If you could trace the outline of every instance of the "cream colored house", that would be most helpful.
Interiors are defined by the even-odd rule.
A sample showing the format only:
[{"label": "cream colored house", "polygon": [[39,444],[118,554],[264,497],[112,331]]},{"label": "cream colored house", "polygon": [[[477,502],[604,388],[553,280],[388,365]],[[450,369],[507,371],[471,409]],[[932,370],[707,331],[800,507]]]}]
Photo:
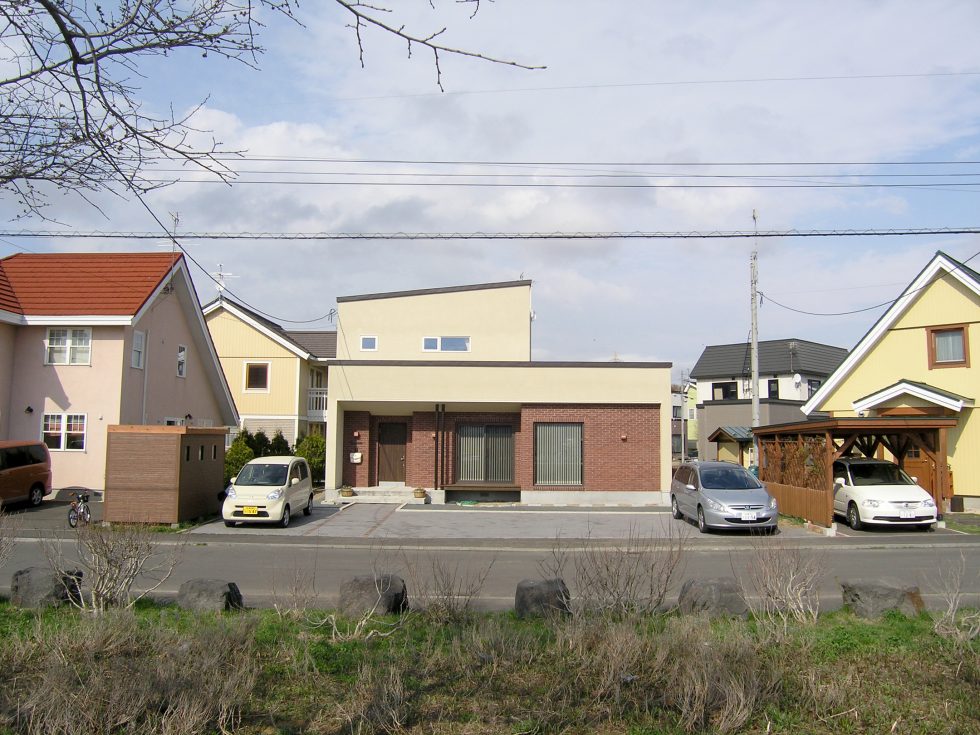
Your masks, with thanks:
[{"label": "cream colored house", "polygon": [[105,487],[107,427],[113,424],[223,426],[238,424],[238,414],[222,373],[183,256],[164,253],[101,253],[93,254],[18,254],[0,260],[0,439],[42,439],[50,450],[54,488],[81,487],[99,490]]},{"label": "cream colored house", "polygon": [[393,492],[422,486],[437,503],[448,497],[511,498],[530,503],[639,504],[664,502],[670,481],[670,363],[540,362],[531,360],[531,281],[514,281],[338,298],[337,359],[330,362],[327,420],[327,488],[350,485],[366,496],[373,487]]},{"label": "cream colored house", "polygon": [[254,433],[261,430],[270,438],[279,430],[292,446],[302,434],[324,434],[327,411],[327,361],[336,355],[336,331],[287,331],[278,324],[223,296],[204,307],[203,311],[229,385],[240,414],[240,426]]},{"label": "cream colored house", "polygon": [[[939,251],[851,352],[847,358],[803,407],[803,413],[826,412],[834,418],[903,419],[910,424],[938,419],[955,419],[955,426],[938,430],[934,439],[925,434],[907,445],[891,441],[907,471],[932,488],[931,482],[952,483],[952,504],[955,508],[980,509],[980,417],[975,415],[975,401],[980,388],[980,273]],[[947,488],[935,488],[937,496],[948,497]],[[948,467],[936,467],[936,460],[946,462]],[[879,453],[891,458],[893,454],[879,448]]]}]

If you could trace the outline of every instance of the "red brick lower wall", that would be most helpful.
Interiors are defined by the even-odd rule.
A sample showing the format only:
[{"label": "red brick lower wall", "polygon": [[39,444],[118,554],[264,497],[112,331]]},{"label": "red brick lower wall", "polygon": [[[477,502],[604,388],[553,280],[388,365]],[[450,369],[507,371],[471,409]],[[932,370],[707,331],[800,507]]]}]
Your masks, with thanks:
[{"label": "red brick lower wall", "polygon": [[[456,426],[466,423],[503,423],[513,427],[515,451],[515,485],[523,490],[659,491],[661,462],[660,409],[659,405],[599,405],[527,404],[519,414],[501,413],[446,413],[444,429],[446,433],[440,485],[451,485],[454,481],[455,444]],[[406,451],[406,485],[432,488],[434,481],[436,413],[419,411],[411,416],[389,417],[372,416],[366,412],[350,411],[344,414],[344,484],[363,487],[377,485],[377,424],[383,421],[405,422],[408,427]],[[583,423],[583,485],[550,487],[534,485],[534,424],[545,422]],[[362,452],[362,463],[357,465],[350,463],[348,454],[354,451]]]}]

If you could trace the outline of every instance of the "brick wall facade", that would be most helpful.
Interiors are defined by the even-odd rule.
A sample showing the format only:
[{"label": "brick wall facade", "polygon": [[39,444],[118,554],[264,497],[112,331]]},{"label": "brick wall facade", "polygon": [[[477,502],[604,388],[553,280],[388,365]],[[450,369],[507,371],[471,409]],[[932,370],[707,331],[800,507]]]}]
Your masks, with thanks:
[{"label": "brick wall facade", "polygon": [[[455,439],[457,426],[466,423],[511,425],[514,433],[515,471],[514,486],[523,490],[660,491],[660,407],[656,405],[597,405],[529,404],[523,406],[520,413],[446,413],[445,418],[446,439],[443,445],[441,485],[451,485],[455,480]],[[434,481],[436,414],[432,412],[417,412],[410,416],[393,417],[371,416],[366,412],[348,411],[344,419],[344,483],[357,487],[377,485],[377,425],[385,421],[406,423],[408,428],[406,448],[406,486],[432,488]],[[534,424],[546,422],[583,423],[583,485],[551,487],[534,485]],[[363,460],[360,465],[350,464],[348,452],[361,451]]]}]

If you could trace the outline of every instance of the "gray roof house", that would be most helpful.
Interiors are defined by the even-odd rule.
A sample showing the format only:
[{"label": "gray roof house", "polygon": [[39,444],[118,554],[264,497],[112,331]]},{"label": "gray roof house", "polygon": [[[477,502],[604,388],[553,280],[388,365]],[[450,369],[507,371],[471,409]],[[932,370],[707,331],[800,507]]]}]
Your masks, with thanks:
[{"label": "gray roof house", "polygon": [[[765,425],[803,420],[801,407],[844,360],[848,353],[847,349],[800,339],[790,339],[759,341],[759,370],[760,424]],[[701,459],[719,459],[719,443],[731,435],[732,431],[716,433],[719,428],[748,431],[751,426],[751,357],[749,343],[707,346],[689,375],[696,381],[699,401],[697,415],[699,430],[698,448]],[[722,459],[738,459],[722,451]],[[745,462],[750,462],[750,457],[742,452]]]}]

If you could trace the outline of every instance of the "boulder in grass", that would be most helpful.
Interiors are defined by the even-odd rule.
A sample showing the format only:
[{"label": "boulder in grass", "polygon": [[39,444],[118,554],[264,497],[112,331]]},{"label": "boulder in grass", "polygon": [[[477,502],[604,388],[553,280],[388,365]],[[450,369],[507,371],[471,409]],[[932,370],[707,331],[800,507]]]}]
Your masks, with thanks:
[{"label": "boulder in grass", "polygon": [[181,584],[177,597],[177,603],[180,608],[189,610],[210,611],[221,611],[242,609],[244,605],[243,597],[236,583],[213,579],[192,579]]},{"label": "boulder in grass", "polygon": [[890,579],[857,579],[841,581],[843,602],[856,616],[864,618],[877,618],[890,611],[898,611],[907,616],[915,616],[923,611],[925,607],[919,587]]},{"label": "boulder in grass", "polygon": [[397,575],[387,574],[378,575],[361,575],[348,579],[340,586],[338,608],[341,613],[350,617],[361,617],[368,614],[400,614],[408,609],[407,587],[403,579]]},{"label": "boulder in grass", "polygon": [[79,605],[81,601],[80,585],[83,574],[80,570],[71,570],[63,572],[57,572],[47,567],[31,567],[14,572],[11,582],[11,603],[16,607],[37,609],[52,606],[58,606],[71,603]]},{"label": "boulder in grass", "polygon": [[679,611],[683,614],[705,613],[711,617],[727,617],[748,618],[749,610],[739,585],[734,578],[710,578],[708,579],[689,579],[681,587],[678,602]]},{"label": "boulder in grass", "polygon": [[534,616],[548,617],[554,615],[565,615],[570,614],[570,597],[568,589],[564,581],[560,577],[550,579],[527,579],[520,582],[517,586],[515,596],[515,611],[518,617],[522,618]]}]

